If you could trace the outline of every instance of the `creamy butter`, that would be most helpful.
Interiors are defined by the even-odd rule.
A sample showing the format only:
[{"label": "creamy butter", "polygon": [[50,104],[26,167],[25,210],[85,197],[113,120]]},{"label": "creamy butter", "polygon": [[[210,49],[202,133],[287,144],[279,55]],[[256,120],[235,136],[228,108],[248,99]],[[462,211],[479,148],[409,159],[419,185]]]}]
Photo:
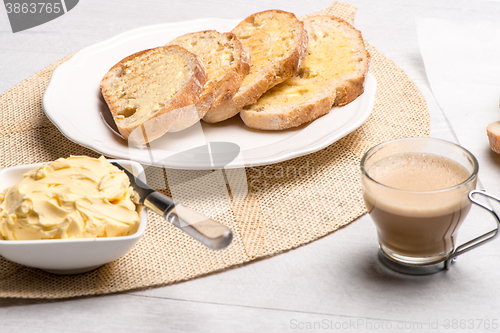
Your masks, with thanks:
[{"label": "creamy butter", "polygon": [[0,197],[0,236],[7,240],[24,240],[111,237],[133,234],[137,230],[140,219],[135,205],[131,198],[133,193],[128,177],[125,173],[110,163],[103,157],[98,159],[81,156],[72,156],[66,159],[62,158],[44,165],[25,174],[23,179],[19,183],[4,190]]}]

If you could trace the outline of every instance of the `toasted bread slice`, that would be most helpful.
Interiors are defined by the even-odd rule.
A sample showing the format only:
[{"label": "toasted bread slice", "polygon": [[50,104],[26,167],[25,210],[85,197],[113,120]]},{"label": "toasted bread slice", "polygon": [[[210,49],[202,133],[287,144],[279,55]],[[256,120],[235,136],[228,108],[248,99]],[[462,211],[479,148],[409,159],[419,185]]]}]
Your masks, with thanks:
[{"label": "toasted bread slice", "polygon": [[213,109],[234,96],[238,90],[244,77],[248,74],[250,67],[250,59],[248,53],[236,36],[232,33],[226,33],[222,34],[214,30],[209,30],[186,34],[171,41],[166,45],[178,45],[197,55],[202,62],[207,72],[207,81],[196,105],[196,112],[190,114],[185,116],[170,128],[169,132],[174,132],[179,131],[188,127],[199,121],[206,113],[209,109]]},{"label": "toasted bread slice", "polygon": [[213,109],[208,111],[203,120],[210,123],[219,122],[238,114],[244,106],[255,103],[264,92],[287,79],[295,73],[305,55],[307,44],[307,33],[302,22],[297,19],[294,14],[278,10],[269,10],[254,14],[248,17],[235,27],[232,31],[250,53],[250,72],[244,79],[236,95],[230,100]]},{"label": "toasted bread slice", "polygon": [[487,134],[489,141],[491,149],[495,152],[500,154],[500,121],[498,121],[488,125],[486,129],[487,130]]},{"label": "toasted bread slice", "polygon": [[302,124],[313,120],[327,113],[331,110],[332,105],[344,105],[352,101],[363,92],[363,86],[364,78],[368,68],[369,56],[365,48],[361,33],[346,22],[336,17],[324,16],[314,16],[304,20],[309,36],[309,41],[307,54],[296,74],[282,83],[270,89],[254,104],[246,107],[239,113],[246,125],[252,128],[267,130],[280,130],[298,126]]},{"label": "toasted bread slice", "polygon": [[102,94],[111,112],[120,133],[131,145],[140,145],[150,142],[166,133],[172,125],[179,121],[185,114],[189,114],[198,100],[206,80],[206,72],[200,60],[197,56],[181,47],[174,45],[140,51],[125,58],[112,67],[102,80],[100,85]]}]

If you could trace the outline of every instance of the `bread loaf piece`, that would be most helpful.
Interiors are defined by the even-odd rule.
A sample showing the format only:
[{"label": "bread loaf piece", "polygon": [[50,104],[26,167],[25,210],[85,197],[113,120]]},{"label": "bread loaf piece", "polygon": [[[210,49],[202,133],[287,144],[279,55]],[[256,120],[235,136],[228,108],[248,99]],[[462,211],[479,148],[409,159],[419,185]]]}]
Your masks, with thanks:
[{"label": "bread loaf piece", "polygon": [[493,151],[500,154],[500,121],[499,121],[492,123],[486,128],[490,146]]},{"label": "bread loaf piece", "polygon": [[207,72],[207,81],[197,103],[195,112],[184,116],[181,120],[172,126],[169,131],[174,132],[179,131],[188,127],[199,121],[206,113],[209,109],[213,109],[222,103],[232,98],[238,90],[244,77],[248,74],[250,66],[249,63],[249,55],[237,37],[232,33],[226,33],[222,34],[214,30],[210,30],[186,34],[171,41],[166,45],[178,45],[195,54],[200,58]]},{"label": "bread loaf piece", "polygon": [[181,47],[174,45],[160,47],[139,52],[125,58],[112,67],[102,80],[100,85],[102,94],[112,114],[118,129],[122,136],[132,145],[140,145],[150,142],[166,133],[170,128],[174,124],[186,114],[191,113],[194,105],[198,100],[206,80],[206,72],[201,62],[197,56]]},{"label": "bread loaf piece", "polygon": [[222,121],[238,114],[244,106],[255,103],[262,94],[273,86],[282,82],[294,74],[305,54],[307,46],[307,35],[303,23],[296,18],[294,14],[278,10],[270,10],[250,15],[232,30],[250,54],[250,72],[244,79],[238,91],[232,99],[209,111],[203,118],[206,122],[213,123]]},{"label": "bread loaf piece", "polygon": [[267,130],[280,130],[298,126],[302,124],[313,120],[327,113],[331,110],[332,105],[344,105],[352,101],[363,92],[364,78],[368,68],[369,56],[365,48],[361,33],[346,22],[336,17],[324,16],[316,16],[308,18],[304,21],[309,37],[307,54],[297,72],[290,78],[266,92],[255,104],[246,107],[239,113],[246,125],[252,128]]}]

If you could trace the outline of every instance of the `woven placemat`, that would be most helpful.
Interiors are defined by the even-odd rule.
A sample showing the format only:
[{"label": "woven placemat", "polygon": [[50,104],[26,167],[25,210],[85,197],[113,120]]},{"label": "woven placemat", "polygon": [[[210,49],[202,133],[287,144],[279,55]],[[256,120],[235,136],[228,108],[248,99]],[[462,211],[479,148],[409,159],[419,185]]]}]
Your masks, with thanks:
[{"label": "woven placemat", "polygon": [[[430,118],[426,103],[420,91],[402,70],[372,46],[367,45],[371,58],[370,71],[377,80],[376,100],[372,115],[359,129],[319,152],[270,166],[247,168],[248,194],[243,200],[237,200],[225,184],[230,175],[227,171],[191,171],[148,168],[148,182],[168,195],[182,188],[185,204],[218,220],[231,228],[235,236],[232,245],[221,251],[210,251],[150,212],[147,230],[143,238],[128,255],[88,273],[64,276],[54,275],[37,269],[25,267],[0,258],[0,297],[41,298],[59,298],[110,293],[146,287],[164,285],[185,280],[300,246],[330,233],[351,222],[366,212],[359,182],[359,162],[363,153],[375,144],[391,139],[406,137],[429,136]],[[41,100],[52,71],[69,57],[69,55],[0,95],[0,110],[3,119],[0,125],[0,152],[2,168],[23,164],[44,162],[71,155],[100,156],[96,153],[66,139],[44,114]],[[332,6],[315,14],[336,15],[352,23],[356,8],[336,1]],[[200,180],[223,185],[209,191],[199,186]]]}]

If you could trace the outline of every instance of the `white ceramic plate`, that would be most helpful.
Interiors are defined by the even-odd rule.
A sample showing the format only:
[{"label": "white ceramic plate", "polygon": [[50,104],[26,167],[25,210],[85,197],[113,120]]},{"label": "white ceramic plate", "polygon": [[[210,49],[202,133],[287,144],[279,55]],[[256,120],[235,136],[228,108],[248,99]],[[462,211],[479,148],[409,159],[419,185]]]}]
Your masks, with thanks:
[{"label": "white ceramic plate", "polygon": [[100,111],[107,107],[100,95],[99,86],[102,77],[112,66],[125,57],[138,51],[163,45],[172,39],[185,33],[210,29],[214,29],[221,32],[230,31],[240,20],[204,19],[176,23],[172,23],[143,27],[120,34],[110,39],[81,50],[54,71],[43,98],[43,107],[48,117],[61,131],[68,138],[81,145],[115,158],[134,160],[144,164],[164,166],[170,168],[201,169],[224,166],[227,162],[220,164],[209,155],[209,149],[201,149],[189,150],[198,147],[207,147],[207,143],[220,142],[230,142],[239,147],[239,154],[227,167],[255,166],[276,163],[320,150],[348,134],[360,126],[369,116],[373,108],[375,96],[376,81],[369,72],[365,81],[365,92],[348,106],[333,108],[330,113],[308,124],[292,129],[281,131],[260,131],[247,128],[238,116],[218,124],[209,124],[202,122],[184,131],[177,133],[169,133],[154,141],[146,148],[129,147],[126,142],[115,134],[102,119]]},{"label": "white ceramic plate", "polygon": [[[140,224],[138,230],[132,235],[117,237],[69,239],[25,240],[14,241],[10,240],[0,240],[0,255],[13,262],[27,266],[41,269],[56,274],[74,274],[86,272],[119,258],[128,253],[144,234],[147,223],[147,213],[146,208],[142,206]],[[0,191],[21,181],[25,173],[42,165],[42,163],[27,165],[23,165],[0,170]],[[144,170],[140,164],[132,161],[115,160],[145,182]]]}]

